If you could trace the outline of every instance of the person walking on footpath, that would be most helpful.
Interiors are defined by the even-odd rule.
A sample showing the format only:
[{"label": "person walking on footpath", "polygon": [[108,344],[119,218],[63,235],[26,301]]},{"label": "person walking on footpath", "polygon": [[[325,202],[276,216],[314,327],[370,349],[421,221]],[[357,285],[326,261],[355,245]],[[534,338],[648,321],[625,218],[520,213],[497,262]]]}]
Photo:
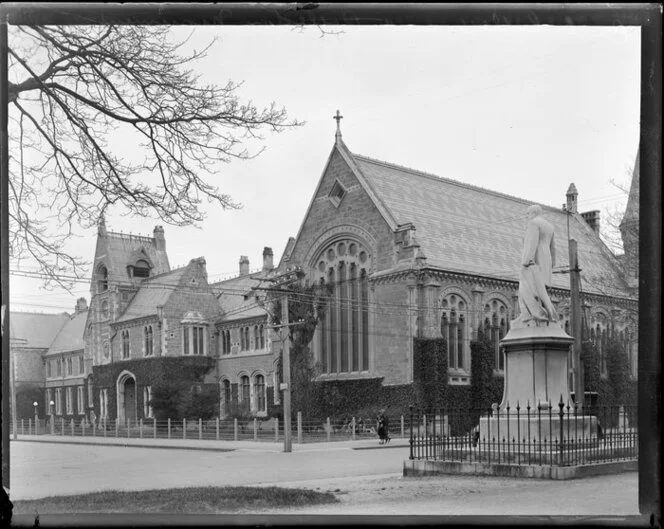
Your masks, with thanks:
[{"label": "person walking on footpath", "polygon": [[385,414],[385,410],[381,410],[377,418],[377,431],[379,438],[379,444],[387,444],[391,439],[389,435],[389,422]]}]

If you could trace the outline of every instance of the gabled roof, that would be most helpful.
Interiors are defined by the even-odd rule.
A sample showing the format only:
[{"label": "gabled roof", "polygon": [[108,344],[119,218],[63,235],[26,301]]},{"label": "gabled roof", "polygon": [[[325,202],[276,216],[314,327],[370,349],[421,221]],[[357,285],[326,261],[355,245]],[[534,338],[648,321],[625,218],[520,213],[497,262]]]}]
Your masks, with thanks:
[{"label": "gabled roof", "polygon": [[84,337],[84,333],[87,316],[88,311],[82,311],[73,315],[63,326],[55,338],[47,354],[83,350],[85,346]]},{"label": "gabled roof", "polygon": [[268,274],[264,271],[260,271],[255,273],[240,276],[216,283],[210,285],[215,293],[222,311],[222,320],[225,322],[265,316],[267,311],[257,302],[257,296],[261,294],[251,288],[265,285],[264,279]]},{"label": "gabled roof", "polygon": [[177,288],[180,284],[181,280],[187,269],[187,266],[162,274],[145,279],[140,285],[139,289],[121,316],[115,321],[118,323],[148,316],[157,315],[157,306],[161,306],[165,305],[171,295]]},{"label": "gabled roof", "polygon": [[65,313],[55,314],[12,312],[10,316],[10,340],[15,341],[16,347],[35,348],[49,348],[59,332],[70,319],[69,314]]},{"label": "gabled roof", "polygon": [[[534,202],[358,155],[352,154],[354,164],[350,165],[363,186],[368,185],[386,212],[387,218],[393,218],[398,225],[412,223],[415,228],[415,239],[426,258],[426,266],[452,271],[516,280],[527,219],[526,208]],[[568,267],[567,229],[569,219],[569,236],[577,240],[579,251],[579,262],[582,269],[582,290],[609,295],[629,296],[624,287],[615,257],[578,213],[570,214],[553,207],[542,205],[544,217],[554,225],[556,236],[556,269]],[[569,289],[569,274],[554,274],[553,287]]]},{"label": "gabled roof", "polygon": [[170,267],[166,250],[157,250],[154,237],[109,232],[105,235],[99,235],[98,249],[95,264],[100,261],[106,264],[108,271],[108,281],[113,282],[128,283],[130,279],[127,274],[127,266],[135,264],[136,260],[146,257],[152,267],[151,275],[158,275],[169,271]]}]

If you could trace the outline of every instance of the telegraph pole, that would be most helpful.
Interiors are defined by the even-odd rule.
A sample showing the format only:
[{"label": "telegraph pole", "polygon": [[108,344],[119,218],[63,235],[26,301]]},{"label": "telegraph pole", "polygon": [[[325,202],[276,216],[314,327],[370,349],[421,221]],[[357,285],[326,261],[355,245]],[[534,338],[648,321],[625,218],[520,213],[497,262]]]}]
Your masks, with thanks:
[{"label": "telegraph pole", "polygon": [[[281,323],[273,328],[280,328],[280,337],[282,344],[282,381],[279,388],[283,391],[284,440],[284,452],[292,452],[291,420],[291,383],[290,360],[290,343],[289,330],[291,325],[299,325],[299,322],[291,324],[289,321],[289,303],[288,290],[276,287],[254,287],[253,290],[259,290],[277,292],[281,292]],[[298,281],[304,274],[299,266],[286,270],[284,273],[266,280],[283,287]]]},{"label": "telegraph pole", "polygon": [[281,321],[281,326],[280,333],[282,341],[282,365],[283,381],[281,385],[283,392],[284,432],[284,452],[292,452],[291,425],[291,391],[290,384],[291,380],[290,371],[290,351],[289,324],[288,293],[282,294]]},{"label": "telegraph pole", "polygon": [[571,329],[574,340],[573,345],[574,379],[574,383],[575,403],[579,408],[583,408],[585,395],[584,388],[584,372],[581,360],[581,348],[582,318],[580,296],[580,270],[578,266],[578,260],[577,241],[574,239],[569,239],[568,244],[569,252],[571,304]]}]

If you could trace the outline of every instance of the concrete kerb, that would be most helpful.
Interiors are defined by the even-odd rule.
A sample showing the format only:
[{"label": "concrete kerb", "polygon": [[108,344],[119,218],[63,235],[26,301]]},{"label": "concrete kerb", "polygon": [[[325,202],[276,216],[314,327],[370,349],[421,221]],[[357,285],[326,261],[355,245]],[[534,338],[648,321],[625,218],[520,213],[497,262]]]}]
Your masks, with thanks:
[{"label": "concrete kerb", "polygon": [[621,461],[571,466],[527,465],[489,464],[478,462],[464,462],[421,460],[413,460],[405,459],[403,467],[403,477],[419,477],[441,475],[467,475],[562,480],[576,479],[580,478],[634,471],[638,470],[638,461]]},{"label": "concrete kerb", "polygon": [[[189,439],[172,439],[168,440],[143,438],[144,439],[124,439],[92,437],[87,438],[64,436],[23,435],[11,442],[29,442],[75,444],[81,445],[173,449],[213,451],[223,452],[237,451],[273,452],[274,453],[283,452],[283,442],[245,441],[224,441]],[[381,445],[375,440],[340,441],[315,443],[292,444],[292,452],[299,452],[347,450],[359,450],[397,448],[406,449],[409,445],[407,439],[401,439],[387,445]]]}]

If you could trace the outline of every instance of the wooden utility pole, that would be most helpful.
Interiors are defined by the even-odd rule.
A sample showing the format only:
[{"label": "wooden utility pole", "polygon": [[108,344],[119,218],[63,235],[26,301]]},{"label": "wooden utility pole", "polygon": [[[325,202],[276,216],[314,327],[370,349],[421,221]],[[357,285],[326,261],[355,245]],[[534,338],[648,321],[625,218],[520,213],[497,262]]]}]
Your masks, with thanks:
[{"label": "wooden utility pole", "polygon": [[282,296],[281,319],[281,326],[280,333],[282,341],[282,363],[283,381],[281,387],[283,391],[284,438],[284,452],[292,452],[291,425],[291,390],[290,385],[291,381],[290,370],[290,353],[289,320],[288,294],[284,293]]},{"label": "wooden utility pole", "polygon": [[568,244],[569,252],[571,304],[571,332],[574,339],[573,346],[574,384],[575,403],[579,408],[583,407],[585,394],[584,387],[584,372],[581,360],[582,315],[580,297],[580,270],[578,266],[578,260],[577,241],[574,239],[569,239]]},{"label": "wooden utility pole", "polygon": [[271,328],[280,328],[280,337],[282,344],[282,381],[279,388],[283,391],[284,442],[284,452],[291,452],[292,448],[291,425],[292,421],[291,416],[291,388],[290,355],[290,343],[289,330],[291,325],[298,325],[302,322],[296,322],[292,324],[289,321],[289,291],[282,288],[301,279],[303,273],[300,267],[297,266],[271,278],[265,280],[278,285],[275,287],[252,287],[253,290],[269,291],[281,293],[281,323]]}]

